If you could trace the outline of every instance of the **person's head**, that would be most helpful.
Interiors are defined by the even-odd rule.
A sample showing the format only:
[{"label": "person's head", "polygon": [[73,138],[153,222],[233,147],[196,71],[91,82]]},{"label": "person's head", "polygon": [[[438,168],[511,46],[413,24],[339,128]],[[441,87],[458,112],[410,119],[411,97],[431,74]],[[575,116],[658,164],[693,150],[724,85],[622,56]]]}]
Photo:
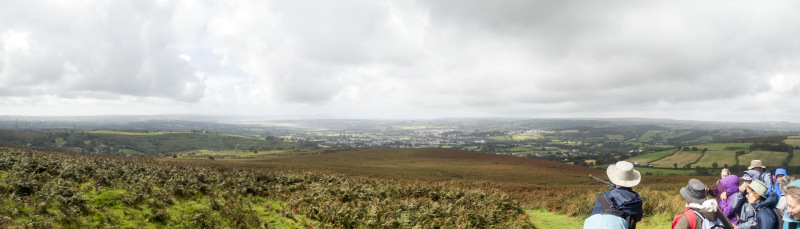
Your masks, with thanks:
[{"label": "person's head", "polygon": [[721,178],[725,178],[726,176],[730,175],[730,171],[726,168],[723,168],[721,172]]},{"label": "person's head", "polygon": [[753,180],[753,178],[748,174],[744,174],[743,176],[742,174],[742,179],[743,179],[745,183],[750,184]]},{"label": "person's head", "polygon": [[791,215],[793,219],[800,219],[800,180],[794,180],[788,184],[784,190],[785,194],[786,202],[787,205],[786,212]]},{"label": "person's head", "polygon": [[753,205],[762,201],[766,198],[766,193],[768,189],[767,188],[765,184],[759,180],[755,180],[747,184],[747,194],[748,204],[749,202],[752,206]]},{"label": "person's head", "polygon": [[778,180],[783,177],[787,175],[787,173],[785,169],[783,168],[779,168],[775,170],[775,179]]},{"label": "person's head", "polygon": [[789,185],[790,182],[794,181],[794,177],[790,176],[782,176],[781,178],[777,180],[777,181],[782,192],[785,192],[785,188]]},{"label": "person's head", "polygon": [[766,168],[767,167],[763,166],[761,160],[753,160],[752,159],[751,164],[748,168],[749,169],[758,171],[759,173],[763,172]]},{"label": "person's head", "polygon": [[683,198],[689,203],[693,203],[700,204],[707,200],[705,186],[702,182],[696,179],[689,179],[687,186],[680,189],[680,193]]},{"label": "person's head", "polygon": [[607,168],[607,175],[611,181],[613,183],[618,186],[625,187],[633,187],[639,184],[641,180],[641,173],[633,169],[634,167],[632,163],[625,161],[620,161],[615,164],[611,165]]}]

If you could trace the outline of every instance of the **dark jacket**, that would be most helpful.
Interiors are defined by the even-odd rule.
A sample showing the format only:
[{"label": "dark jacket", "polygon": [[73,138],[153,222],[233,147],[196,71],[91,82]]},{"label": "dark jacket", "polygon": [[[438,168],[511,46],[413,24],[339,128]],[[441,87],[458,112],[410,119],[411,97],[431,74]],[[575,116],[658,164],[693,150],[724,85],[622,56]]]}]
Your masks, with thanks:
[{"label": "dark jacket", "polygon": [[[611,188],[610,191],[604,193],[609,202],[613,205],[613,207],[624,212],[631,217],[634,222],[640,221],[643,216],[643,212],[642,207],[643,199],[635,192],[629,187],[621,187],[619,188]],[[593,211],[592,210],[592,215],[600,213],[602,207],[598,199],[597,201],[596,199]],[[628,229],[635,229],[635,222],[632,227]]]},{"label": "dark jacket", "polygon": [[776,214],[773,210],[777,204],[779,197],[774,193],[768,193],[766,199],[753,206],[753,205],[748,204],[746,198],[741,197],[741,193],[737,193],[734,198],[736,198],[735,202],[745,202],[743,203],[738,203],[736,207],[742,209],[739,216],[738,229],[775,229],[782,228]]},{"label": "dark jacket", "polygon": [[759,229],[778,229],[782,226],[778,219],[774,209],[778,202],[779,196],[775,193],[768,193],[767,198],[763,201],[755,205],[754,208],[756,211],[756,217]]}]

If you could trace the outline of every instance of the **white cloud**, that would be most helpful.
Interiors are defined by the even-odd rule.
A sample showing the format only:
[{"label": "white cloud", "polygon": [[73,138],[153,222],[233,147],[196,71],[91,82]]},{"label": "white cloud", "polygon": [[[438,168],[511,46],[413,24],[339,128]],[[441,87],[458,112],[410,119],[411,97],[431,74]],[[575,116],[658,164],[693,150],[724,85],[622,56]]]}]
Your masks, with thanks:
[{"label": "white cloud", "polygon": [[95,2],[8,2],[0,8],[0,96],[9,107],[19,98],[59,98],[59,102],[81,101],[82,106],[109,101],[137,104],[154,99],[165,104],[149,108],[154,113],[175,113],[174,109],[211,113],[224,111],[269,114],[315,113],[339,116],[416,117],[469,116],[566,117],[627,117],[634,116],[712,120],[728,117],[732,120],[798,120],[786,115],[799,112],[785,103],[799,98],[800,43],[795,40],[800,30],[800,21],[793,11],[799,4],[794,2],[696,1],[644,2],[507,1],[501,2],[469,0],[447,1],[178,1]]},{"label": "white cloud", "polygon": [[195,74],[195,69],[186,61],[179,58],[179,50],[172,47],[176,42],[169,23],[172,5],[162,5],[139,1],[133,3],[89,1],[66,5],[62,5],[57,2],[7,2],[2,13],[13,19],[0,24],[4,49],[0,53],[3,67],[0,73],[0,87],[7,96],[33,97],[47,95],[69,98],[83,98],[114,99],[118,96],[159,97],[188,102],[198,101],[202,96],[204,84]]}]

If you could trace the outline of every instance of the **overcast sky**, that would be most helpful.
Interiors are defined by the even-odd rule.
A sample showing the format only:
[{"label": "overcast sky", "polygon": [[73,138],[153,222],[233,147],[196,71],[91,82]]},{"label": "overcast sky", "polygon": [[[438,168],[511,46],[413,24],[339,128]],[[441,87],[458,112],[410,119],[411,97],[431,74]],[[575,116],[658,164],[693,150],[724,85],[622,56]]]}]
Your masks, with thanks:
[{"label": "overcast sky", "polygon": [[236,114],[278,117],[385,118],[496,117],[563,118],[597,118],[632,117],[719,121],[800,121],[800,1],[501,1],[467,0],[439,1],[372,0],[356,1],[305,0],[277,1],[14,1],[0,0],[0,115],[47,115]]}]

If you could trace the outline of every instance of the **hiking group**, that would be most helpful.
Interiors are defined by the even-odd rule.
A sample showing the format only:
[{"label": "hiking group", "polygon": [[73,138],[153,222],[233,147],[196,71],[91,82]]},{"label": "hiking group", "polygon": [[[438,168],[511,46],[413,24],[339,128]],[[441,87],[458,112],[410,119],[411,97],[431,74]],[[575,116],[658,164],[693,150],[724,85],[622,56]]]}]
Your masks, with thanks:
[{"label": "hiking group", "polygon": [[[777,168],[774,177],[760,160],[752,160],[747,170],[740,177],[733,174],[726,168],[721,171],[721,178],[715,182],[714,187],[710,188],[697,179],[690,179],[687,184],[678,191],[685,201],[685,209],[683,213],[675,216],[672,223],[672,228],[683,229],[733,228],[740,229],[800,229],[800,181],[788,176],[785,169]],[[584,221],[584,229],[618,229],[623,228],[634,229],[643,216],[643,200],[632,188],[640,183],[641,175],[630,162],[621,161],[609,166],[606,172],[612,186],[609,191],[598,194],[590,217]]]}]

